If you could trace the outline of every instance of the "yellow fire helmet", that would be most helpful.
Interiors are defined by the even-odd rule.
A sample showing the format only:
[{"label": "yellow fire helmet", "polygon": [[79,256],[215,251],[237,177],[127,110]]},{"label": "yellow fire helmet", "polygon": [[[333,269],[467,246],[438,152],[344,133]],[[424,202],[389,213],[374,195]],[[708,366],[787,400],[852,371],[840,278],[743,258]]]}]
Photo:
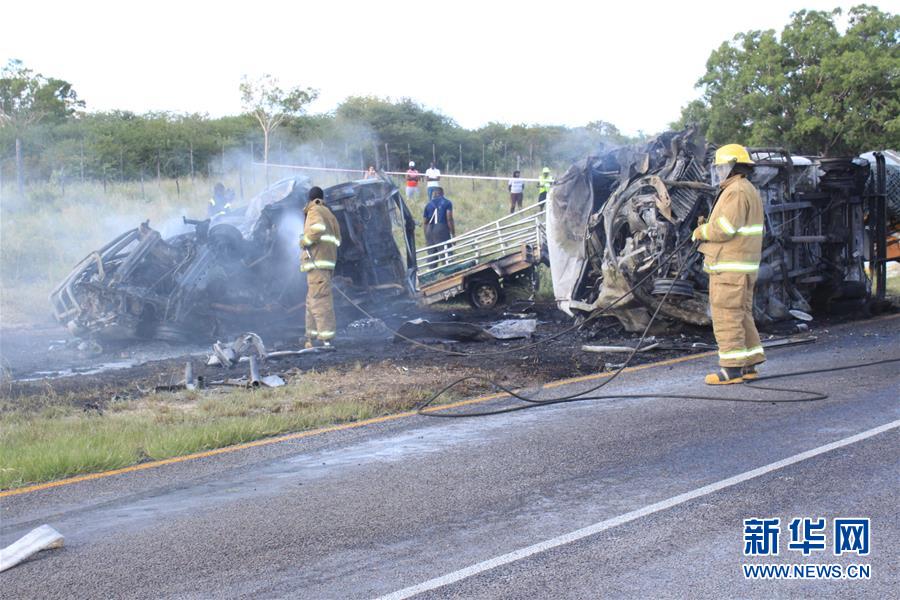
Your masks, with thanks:
[{"label": "yellow fire helmet", "polygon": [[737,163],[750,165],[755,164],[751,159],[749,154],[744,146],[737,144],[727,144],[717,149],[714,161],[714,165],[718,165],[733,164]]}]

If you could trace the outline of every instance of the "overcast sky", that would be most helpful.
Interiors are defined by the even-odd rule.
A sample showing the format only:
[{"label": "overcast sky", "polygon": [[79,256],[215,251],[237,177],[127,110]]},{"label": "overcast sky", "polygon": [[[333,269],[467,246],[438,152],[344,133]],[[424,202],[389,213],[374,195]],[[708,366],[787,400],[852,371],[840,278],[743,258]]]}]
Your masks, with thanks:
[{"label": "overcast sky", "polygon": [[[802,8],[830,9],[858,4],[833,1],[755,0],[751,2],[571,2],[564,0],[501,2],[458,0],[451,2],[347,2],[339,0],[304,2],[148,2],[45,2],[34,0],[3,4],[0,32],[0,61],[18,57],[34,70],[72,82],[90,110],[120,109],[201,112],[216,116],[240,112],[238,85],[242,74],[272,73],[288,84],[300,84],[321,90],[312,112],[330,111],[348,95],[372,95],[395,98],[409,97],[471,128],[491,122],[578,125],[605,119],[629,133],[659,131],[678,116],[680,107],[699,94],[694,86],[712,49],[741,31],[784,27],[791,13]],[[890,12],[900,12],[900,0],[874,2]]]}]

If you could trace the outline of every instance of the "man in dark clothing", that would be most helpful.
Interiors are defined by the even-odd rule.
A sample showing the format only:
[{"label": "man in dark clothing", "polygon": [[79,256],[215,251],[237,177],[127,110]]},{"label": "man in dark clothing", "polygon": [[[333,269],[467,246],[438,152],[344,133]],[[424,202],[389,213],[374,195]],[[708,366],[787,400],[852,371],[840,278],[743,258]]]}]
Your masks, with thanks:
[{"label": "man in dark clothing", "polygon": [[208,210],[208,218],[224,215],[232,209],[232,202],[234,194],[232,190],[226,190],[225,186],[221,182],[217,182],[214,187],[213,194],[209,201]]},{"label": "man in dark clothing", "polygon": [[[455,236],[455,227],[453,219],[453,206],[451,201],[444,197],[442,187],[435,187],[433,191],[432,199],[426,204],[424,211],[424,230],[426,242],[426,246],[435,246],[444,242]],[[429,258],[436,254],[447,253],[448,245],[434,247],[429,250]]]}]

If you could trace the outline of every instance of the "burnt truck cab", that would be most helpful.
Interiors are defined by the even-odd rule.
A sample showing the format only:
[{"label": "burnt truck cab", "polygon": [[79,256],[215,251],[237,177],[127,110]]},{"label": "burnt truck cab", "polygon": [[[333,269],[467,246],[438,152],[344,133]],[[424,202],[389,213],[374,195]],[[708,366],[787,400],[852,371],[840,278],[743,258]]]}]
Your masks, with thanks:
[{"label": "burnt truck cab", "polygon": [[[709,216],[719,191],[711,177],[714,149],[692,129],[679,132],[667,132],[640,146],[618,148],[572,165],[552,189],[547,204],[547,236],[554,291],[560,309],[575,317],[602,311],[617,318],[628,331],[642,331],[656,311],[663,320],[703,326],[711,324],[708,309],[708,277],[703,269],[702,258],[689,241],[700,216]],[[765,217],[762,255],[755,288],[754,317],[760,325],[790,319],[800,312],[849,312],[869,310],[873,285],[865,266],[867,261],[884,273],[884,248],[879,259],[874,240],[885,240],[885,227],[883,159],[870,174],[870,162],[860,158],[797,157],[780,148],[748,148],[755,165],[750,180],[761,195]],[[881,180],[880,192],[873,191],[872,180]]]},{"label": "burnt truck cab", "polygon": [[[83,259],[49,295],[55,318],[75,335],[106,341],[158,340],[203,342],[248,330],[282,333],[302,329],[307,277],[301,272],[299,242],[303,229],[303,211],[310,186],[309,178],[295,177],[277,182],[242,206],[207,220],[182,219],[181,228],[165,237],[146,222],[126,232]],[[414,221],[397,189],[389,181],[379,179],[344,183],[325,189],[325,201],[340,223],[342,240],[338,253],[335,284],[352,297],[365,300],[408,294],[415,262]]]}]

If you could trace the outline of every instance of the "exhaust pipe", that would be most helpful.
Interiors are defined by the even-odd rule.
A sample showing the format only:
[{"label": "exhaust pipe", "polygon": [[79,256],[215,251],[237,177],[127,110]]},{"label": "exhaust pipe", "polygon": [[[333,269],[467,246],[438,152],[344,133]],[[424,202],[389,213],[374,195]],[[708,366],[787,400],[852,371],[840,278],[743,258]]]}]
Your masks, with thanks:
[{"label": "exhaust pipe", "polygon": [[255,354],[251,354],[249,358],[250,368],[250,376],[249,387],[257,388],[261,386],[261,380],[259,372],[258,360]]}]

